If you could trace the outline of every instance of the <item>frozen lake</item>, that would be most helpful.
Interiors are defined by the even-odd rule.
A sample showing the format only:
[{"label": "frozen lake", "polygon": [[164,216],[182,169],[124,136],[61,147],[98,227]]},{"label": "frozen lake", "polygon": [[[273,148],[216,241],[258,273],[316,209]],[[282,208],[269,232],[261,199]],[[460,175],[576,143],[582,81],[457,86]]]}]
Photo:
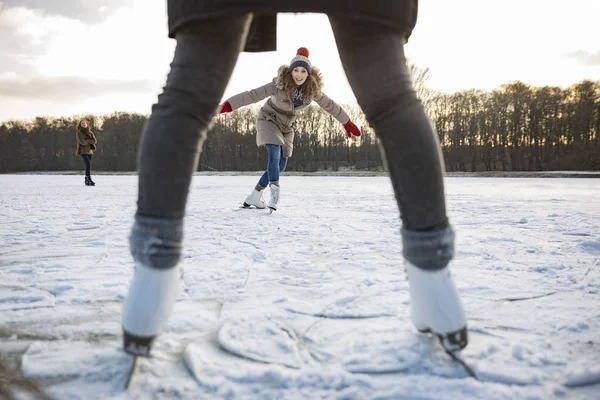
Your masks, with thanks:
[{"label": "frozen lake", "polygon": [[457,255],[451,267],[468,313],[470,344],[461,354],[480,379],[470,378],[462,366],[452,361],[435,341],[416,332],[408,320],[408,287],[402,264],[398,213],[388,177],[283,176],[280,209],[272,215],[256,210],[236,210],[259,178],[250,176],[195,176],[189,200],[184,245],[182,292],[167,330],[156,341],[154,358],[141,360],[129,391],[121,390],[130,358],[120,351],[120,312],[134,268],[127,241],[135,210],[137,176],[95,175],[96,187],[83,187],[83,175],[0,175],[0,354],[19,366],[25,376],[37,379],[55,399],[440,399],[600,399],[600,179],[554,178],[446,178],[449,217],[457,232]]}]

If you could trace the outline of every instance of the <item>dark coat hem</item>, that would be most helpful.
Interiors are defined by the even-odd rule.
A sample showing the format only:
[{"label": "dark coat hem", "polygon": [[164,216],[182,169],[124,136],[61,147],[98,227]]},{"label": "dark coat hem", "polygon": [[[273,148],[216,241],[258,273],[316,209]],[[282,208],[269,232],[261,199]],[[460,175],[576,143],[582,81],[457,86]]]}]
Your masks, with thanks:
[{"label": "dark coat hem", "polygon": [[[276,14],[279,12],[310,12],[308,11],[287,11],[276,8],[262,7],[259,13],[253,13],[257,7],[237,7],[224,10],[204,11],[197,14],[192,13],[181,17],[169,15],[169,38],[175,38],[179,30],[183,27],[189,24],[198,23],[206,20],[224,18],[246,14],[250,14],[254,15],[253,25],[258,26],[252,26],[243,51],[249,52],[276,51]],[[416,8],[410,22],[404,21],[395,21],[389,18],[384,18],[379,15],[361,14],[352,14],[347,11],[341,10],[327,11],[326,15],[336,18],[353,20],[385,27],[396,31],[405,36],[405,41],[409,38],[416,22]],[[259,32],[261,37],[253,37],[252,32]]]}]

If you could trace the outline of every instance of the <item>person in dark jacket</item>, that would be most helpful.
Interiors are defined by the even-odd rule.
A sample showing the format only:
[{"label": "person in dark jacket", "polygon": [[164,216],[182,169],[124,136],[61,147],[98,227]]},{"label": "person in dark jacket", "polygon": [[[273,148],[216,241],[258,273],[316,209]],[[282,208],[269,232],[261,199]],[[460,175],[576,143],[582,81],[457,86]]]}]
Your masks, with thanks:
[{"label": "person in dark jacket", "polygon": [[417,21],[417,0],[372,0],[345,2],[343,9],[338,0],[280,0],[238,0],[184,1],[168,0],[169,34],[177,43],[166,85],[143,132],[138,162],[139,176],[137,209],[130,237],[130,249],[136,264],[136,270],[123,306],[122,319],[124,350],[135,355],[149,355],[153,340],[166,325],[178,295],[180,274],[178,266],[181,255],[185,208],[190,184],[207,130],[217,111],[240,51],[274,51],[276,13],[281,12],[315,12],[328,14],[345,72],[359,104],[378,137],[400,211],[403,252],[410,291],[411,321],[419,331],[434,333],[448,351],[456,351],[468,345],[466,317],[448,267],[454,255],[454,232],[447,217],[443,178],[445,172],[439,140],[427,115],[414,90],[406,62],[404,47]]},{"label": "person in dark jacket", "polygon": [[91,179],[91,163],[94,152],[96,150],[97,140],[94,134],[91,130],[90,126],[87,120],[81,120],[77,125],[76,139],[77,149],[76,154],[81,156],[85,165],[85,186],[95,186],[95,182]]}]

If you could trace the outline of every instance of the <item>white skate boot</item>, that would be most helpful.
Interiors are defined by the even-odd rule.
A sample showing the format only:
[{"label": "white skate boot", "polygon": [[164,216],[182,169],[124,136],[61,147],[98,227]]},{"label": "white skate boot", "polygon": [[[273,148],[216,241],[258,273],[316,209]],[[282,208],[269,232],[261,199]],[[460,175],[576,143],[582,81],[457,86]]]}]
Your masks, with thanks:
[{"label": "white skate boot", "polygon": [[406,261],[406,269],[408,276],[410,291],[411,313],[411,321],[418,330],[423,333],[430,332],[437,335],[446,350],[452,352],[466,347],[468,340],[466,324],[466,318],[462,304],[448,268],[432,271],[421,269]]},{"label": "white skate boot", "polygon": [[134,355],[148,356],[154,339],[167,323],[173,309],[179,293],[180,282],[180,271],[178,267],[163,269],[151,268],[138,263],[136,267],[135,274],[130,286],[128,294],[123,306],[122,319],[124,350],[128,353]]},{"label": "white skate boot", "polygon": [[279,186],[272,184],[269,185],[271,194],[269,201],[268,206],[271,210],[276,211],[277,209],[277,205],[279,200],[280,188]]},{"label": "white skate boot", "polygon": [[252,206],[253,206],[259,209],[263,209],[266,208],[266,203],[262,197],[262,192],[260,192],[255,189],[252,190],[252,191],[247,197],[243,204],[243,207],[248,208]]}]

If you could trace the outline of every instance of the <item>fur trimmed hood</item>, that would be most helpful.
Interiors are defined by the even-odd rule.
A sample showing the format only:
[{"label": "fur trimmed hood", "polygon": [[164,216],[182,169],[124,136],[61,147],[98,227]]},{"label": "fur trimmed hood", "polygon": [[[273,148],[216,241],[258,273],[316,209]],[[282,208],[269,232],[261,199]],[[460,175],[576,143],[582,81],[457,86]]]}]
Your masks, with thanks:
[{"label": "fur trimmed hood", "polygon": [[[323,79],[319,69],[313,66],[312,68],[312,74],[308,76],[306,81],[301,87],[302,99],[303,97],[305,103],[309,103],[322,95]],[[291,97],[293,89],[296,87],[291,77],[291,73],[288,65],[283,65],[278,68],[278,72],[276,78],[274,78],[274,82],[277,89],[284,90]]]}]

